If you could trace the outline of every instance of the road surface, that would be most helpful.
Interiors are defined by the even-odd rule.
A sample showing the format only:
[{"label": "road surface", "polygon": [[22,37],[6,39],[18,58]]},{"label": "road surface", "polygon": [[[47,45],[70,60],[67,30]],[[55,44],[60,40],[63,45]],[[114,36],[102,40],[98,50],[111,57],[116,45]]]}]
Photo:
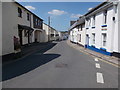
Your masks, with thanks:
[{"label": "road surface", "polygon": [[118,68],[107,63],[100,61],[96,58],[94,58],[79,51],[69,46],[66,41],[60,41],[62,42],[58,42],[55,46],[44,53],[37,52],[33,54],[21,59],[21,60],[14,62],[4,66],[3,69],[3,88],[117,88],[118,86]]}]

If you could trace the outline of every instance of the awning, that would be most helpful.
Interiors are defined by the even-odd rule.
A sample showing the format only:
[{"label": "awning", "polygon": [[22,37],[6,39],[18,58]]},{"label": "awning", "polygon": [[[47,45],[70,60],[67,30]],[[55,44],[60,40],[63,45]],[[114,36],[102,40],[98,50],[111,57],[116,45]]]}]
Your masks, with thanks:
[{"label": "awning", "polygon": [[32,30],[33,32],[34,29],[28,26],[23,25],[19,25],[18,23],[18,29],[23,30]]}]

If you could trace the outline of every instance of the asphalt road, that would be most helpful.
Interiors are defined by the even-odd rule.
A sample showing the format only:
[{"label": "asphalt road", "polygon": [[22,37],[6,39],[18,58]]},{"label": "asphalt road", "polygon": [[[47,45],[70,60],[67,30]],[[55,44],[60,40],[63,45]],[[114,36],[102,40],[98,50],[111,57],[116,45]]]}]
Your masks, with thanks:
[{"label": "asphalt road", "polygon": [[37,52],[18,61],[8,64],[3,67],[3,88],[118,88],[118,68],[109,64],[98,60],[75,49],[69,46],[66,42],[67,41],[61,41],[52,48],[44,53]]}]

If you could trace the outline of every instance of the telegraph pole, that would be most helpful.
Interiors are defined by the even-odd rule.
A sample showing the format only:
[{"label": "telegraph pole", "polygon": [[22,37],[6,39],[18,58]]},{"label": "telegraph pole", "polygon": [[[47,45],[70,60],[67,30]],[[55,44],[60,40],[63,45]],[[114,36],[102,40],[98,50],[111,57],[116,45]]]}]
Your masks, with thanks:
[{"label": "telegraph pole", "polygon": [[50,15],[48,18],[48,41],[50,41]]}]

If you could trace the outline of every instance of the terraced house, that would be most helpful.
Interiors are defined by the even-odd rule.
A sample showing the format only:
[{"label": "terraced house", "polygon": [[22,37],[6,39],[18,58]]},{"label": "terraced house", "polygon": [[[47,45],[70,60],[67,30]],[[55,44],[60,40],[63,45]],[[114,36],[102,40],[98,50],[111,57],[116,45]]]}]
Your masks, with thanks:
[{"label": "terraced house", "polygon": [[47,28],[43,29],[43,20],[35,14],[30,11],[23,6],[17,2],[3,2],[1,3],[0,4],[0,5],[2,9],[2,21],[1,19],[2,23],[2,54],[0,55],[5,55],[12,54],[18,52],[20,52],[20,48],[21,46],[30,44],[36,42],[40,43],[41,42],[45,42],[49,41],[47,39],[46,41],[47,33],[45,29]]},{"label": "terraced house", "polygon": [[[85,36],[82,40],[86,39],[85,40],[85,41],[83,45],[84,45],[84,47],[88,48],[97,52],[99,52],[106,55],[112,55],[119,56],[120,52],[120,3],[118,2],[104,2],[94,8],[84,15],[83,16],[85,19],[85,27],[84,32],[85,30]],[[76,28],[77,24],[76,22],[76,25],[74,25],[74,28]],[[75,30],[70,28],[71,32]],[[79,21],[75,21],[77,22]],[[84,35],[83,33],[82,35]],[[74,41],[73,39],[72,41]]]}]

